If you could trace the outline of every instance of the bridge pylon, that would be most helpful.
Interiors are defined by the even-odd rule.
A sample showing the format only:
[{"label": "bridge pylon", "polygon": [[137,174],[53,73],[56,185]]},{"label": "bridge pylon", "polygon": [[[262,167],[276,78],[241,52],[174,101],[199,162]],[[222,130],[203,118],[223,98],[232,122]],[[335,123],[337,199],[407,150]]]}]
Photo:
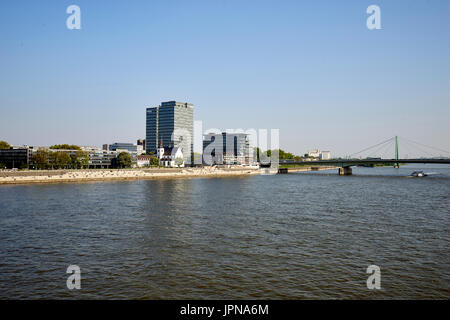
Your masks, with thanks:
[{"label": "bridge pylon", "polygon": [[[398,160],[399,159],[398,146],[398,136],[395,136],[395,160]],[[394,165],[394,168],[399,168],[399,164],[397,161]]]},{"label": "bridge pylon", "polygon": [[352,175],[352,168],[349,166],[345,166],[347,167],[340,167],[338,170],[339,175]]}]

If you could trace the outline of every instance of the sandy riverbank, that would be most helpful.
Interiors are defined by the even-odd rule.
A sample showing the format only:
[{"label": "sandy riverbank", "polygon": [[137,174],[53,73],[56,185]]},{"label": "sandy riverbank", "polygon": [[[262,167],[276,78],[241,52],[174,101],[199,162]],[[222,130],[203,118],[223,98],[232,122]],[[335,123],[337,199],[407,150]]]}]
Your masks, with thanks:
[{"label": "sandy riverbank", "polygon": [[171,168],[139,169],[109,170],[105,169],[89,170],[65,170],[13,171],[4,171],[0,172],[0,184],[18,184],[41,183],[72,182],[93,181],[124,180],[146,179],[169,178],[213,177],[220,177],[261,174],[263,172],[258,169],[252,168],[227,168],[205,167],[203,168]]}]

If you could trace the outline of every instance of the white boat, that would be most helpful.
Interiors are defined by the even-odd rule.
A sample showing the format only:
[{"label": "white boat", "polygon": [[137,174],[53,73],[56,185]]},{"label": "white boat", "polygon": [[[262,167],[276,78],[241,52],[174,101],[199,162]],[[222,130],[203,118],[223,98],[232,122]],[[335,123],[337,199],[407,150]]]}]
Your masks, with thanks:
[{"label": "white boat", "polygon": [[411,175],[411,176],[416,177],[425,177],[428,175],[426,174],[422,171],[414,171]]}]

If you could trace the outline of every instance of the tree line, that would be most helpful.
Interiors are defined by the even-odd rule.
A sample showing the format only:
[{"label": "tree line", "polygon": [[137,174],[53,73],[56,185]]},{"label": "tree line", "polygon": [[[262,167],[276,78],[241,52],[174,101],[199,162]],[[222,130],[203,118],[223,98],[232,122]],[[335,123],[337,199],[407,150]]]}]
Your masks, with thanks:
[{"label": "tree line", "polygon": [[35,169],[78,169],[87,168],[89,165],[89,156],[88,152],[78,150],[71,154],[63,151],[50,151],[43,149],[39,150],[33,155],[32,160]]},{"label": "tree line", "polygon": [[[289,152],[287,152],[281,149],[278,149],[278,153],[280,161],[281,160],[292,160],[299,161],[303,158],[300,156],[298,156],[293,154]],[[257,157],[257,162],[260,162],[260,156],[263,155],[270,158],[272,153],[272,152],[277,151],[277,149],[273,150],[261,151],[259,147],[257,147],[255,148]]]},{"label": "tree line", "polygon": [[[49,149],[38,149],[33,155],[31,159],[31,168],[43,170],[46,169],[80,169],[89,168],[89,152],[83,151],[78,145],[62,144],[57,144],[49,147]],[[111,168],[129,168],[133,164],[131,156],[128,152],[121,152],[117,157],[111,160]],[[0,141],[0,149],[10,149],[11,145],[5,141]],[[152,157],[150,165],[159,165],[159,159]],[[22,169],[27,169],[28,167],[27,163],[22,163],[19,168]],[[6,166],[0,163],[0,170]],[[71,152],[63,151],[64,150],[71,150]]]},{"label": "tree line", "polygon": [[59,144],[51,146],[48,148],[52,149],[69,150],[81,150],[81,148],[80,147],[76,145],[62,144]]},{"label": "tree line", "polygon": [[0,140],[0,149],[10,149],[11,146],[7,142],[2,140],[1,142]]},{"label": "tree line", "polygon": [[[80,169],[89,168],[89,153],[84,151],[73,149],[73,146],[70,146],[70,150],[76,150],[75,152],[70,154],[64,151],[51,151],[43,149],[38,151],[33,155],[32,160],[35,169]],[[128,168],[132,166],[132,160],[131,155],[127,152],[121,152],[118,156],[111,161],[111,167],[116,168]],[[61,149],[60,145],[56,148],[49,147],[51,149]]]}]

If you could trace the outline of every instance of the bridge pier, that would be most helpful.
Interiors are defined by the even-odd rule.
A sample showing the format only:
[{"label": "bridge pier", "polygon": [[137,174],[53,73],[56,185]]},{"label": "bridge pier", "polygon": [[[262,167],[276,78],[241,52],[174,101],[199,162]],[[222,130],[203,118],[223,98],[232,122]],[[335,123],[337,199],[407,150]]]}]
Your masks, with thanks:
[{"label": "bridge pier", "polygon": [[352,175],[352,168],[350,167],[340,167],[338,173],[339,171],[339,175]]}]

